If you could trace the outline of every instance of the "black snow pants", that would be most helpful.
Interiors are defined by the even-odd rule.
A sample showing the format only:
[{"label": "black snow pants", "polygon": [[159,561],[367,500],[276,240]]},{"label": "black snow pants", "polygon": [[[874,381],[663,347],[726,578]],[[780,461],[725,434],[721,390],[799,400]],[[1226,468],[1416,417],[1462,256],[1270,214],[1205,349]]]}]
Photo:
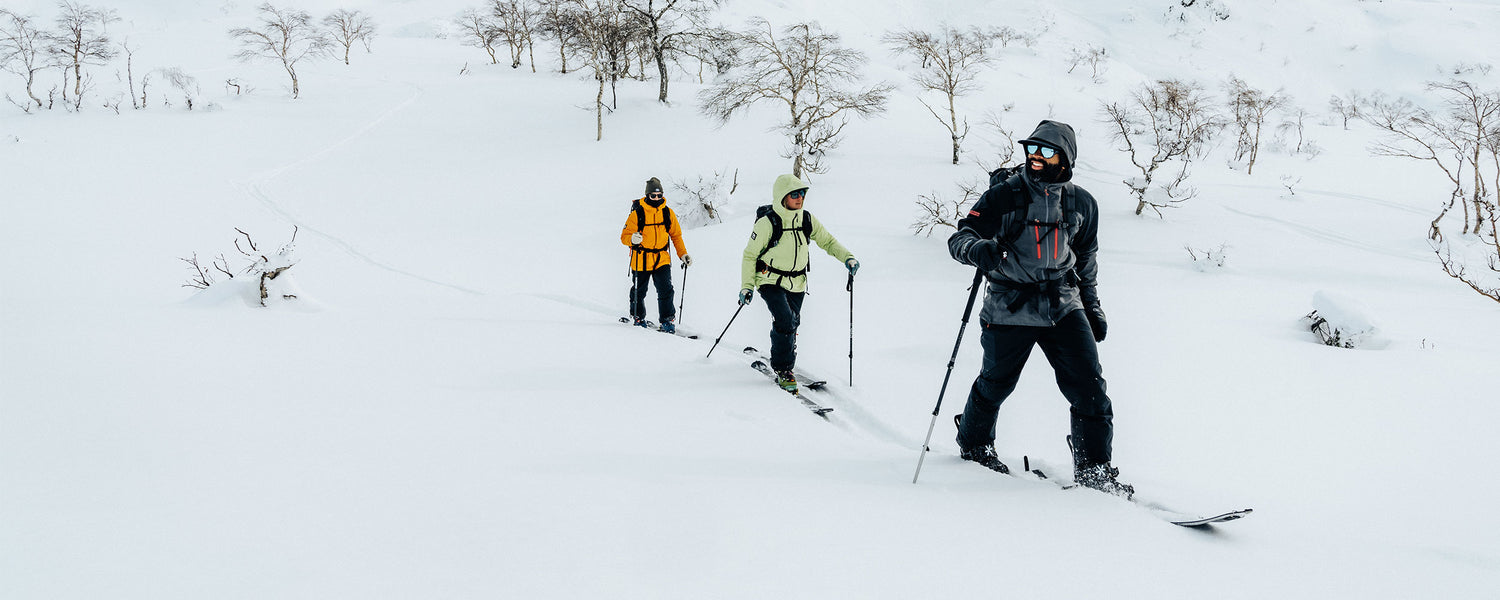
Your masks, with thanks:
[{"label": "black snow pants", "polygon": [[1068,313],[1056,326],[1045,327],[984,324],[981,340],[984,354],[980,375],[973,384],[960,424],[957,442],[963,448],[994,444],[996,438],[995,427],[1000,406],[1014,390],[1033,346],[1040,346],[1053,369],[1059,389],[1071,405],[1071,429],[1075,465],[1110,462],[1112,453],[1112,405],[1107,395],[1096,343],[1083,309]]}]

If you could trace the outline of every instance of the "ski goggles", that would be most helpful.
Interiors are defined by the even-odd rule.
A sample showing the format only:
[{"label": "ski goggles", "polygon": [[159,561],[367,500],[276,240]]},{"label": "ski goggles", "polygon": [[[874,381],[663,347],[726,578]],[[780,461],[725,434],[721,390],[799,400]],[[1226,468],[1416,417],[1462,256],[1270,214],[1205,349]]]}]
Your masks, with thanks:
[{"label": "ski goggles", "polygon": [[806,191],[805,189],[798,189],[800,190],[795,190],[787,194],[788,197],[792,199],[800,199],[804,198]]},{"label": "ski goggles", "polygon": [[1045,159],[1052,159],[1057,153],[1057,149],[1039,144],[1027,143],[1023,147],[1027,155],[1039,154]]},{"label": "ski goggles", "polygon": [[659,192],[653,192],[648,194],[648,199],[655,199],[664,198],[663,193]]}]

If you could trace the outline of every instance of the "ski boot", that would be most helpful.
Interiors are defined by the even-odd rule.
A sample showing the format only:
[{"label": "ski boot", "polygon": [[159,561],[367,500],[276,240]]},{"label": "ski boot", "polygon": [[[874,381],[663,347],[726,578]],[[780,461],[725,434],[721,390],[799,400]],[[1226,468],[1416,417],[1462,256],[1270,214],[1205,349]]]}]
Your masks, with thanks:
[{"label": "ski boot", "polygon": [[672,319],[665,319],[660,325],[659,330],[663,332],[668,333],[675,334],[676,330]]},{"label": "ski boot", "polygon": [[1080,464],[1075,470],[1075,482],[1081,486],[1129,499],[1133,496],[1134,492],[1133,486],[1118,481],[1119,470],[1106,463]]},{"label": "ski boot", "polygon": [[969,448],[960,448],[960,457],[964,460],[972,461],[992,470],[1006,475],[1010,472],[1008,467],[1004,463],[999,460],[996,452],[992,444],[985,444],[985,445]]},{"label": "ski boot", "polygon": [[776,383],[785,391],[793,394],[797,394],[799,390],[798,385],[793,372],[789,369],[785,370],[776,371]]}]

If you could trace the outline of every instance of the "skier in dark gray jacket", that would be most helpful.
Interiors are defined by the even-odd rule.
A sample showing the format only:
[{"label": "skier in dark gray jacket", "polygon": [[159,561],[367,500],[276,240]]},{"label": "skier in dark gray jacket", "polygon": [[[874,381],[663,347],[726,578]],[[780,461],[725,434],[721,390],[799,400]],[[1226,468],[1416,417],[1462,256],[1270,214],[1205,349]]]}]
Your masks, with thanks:
[{"label": "skier in dark gray jacket", "polygon": [[1076,481],[1088,487],[1129,497],[1134,489],[1117,481],[1118,470],[1112,467],[1112,408],[1095,345],[1104,339],[1107,325],[1097,295],[1097,203],[1088,192],[1070,182],[1077,159],[1076,134],[1068,124],[1043,120],[1030,137],[1020,142],[1027,157],[1025,168],[1012,176],[999,172],[948,241],[952,258],[983,270],[988,285],[981,316],[984,357],[980,374],[973,385],[959,425],[958,441],[962,457],[1001,472],[1009,472],[994,450],[995,426],[1000,405],[1014,390],[1033,346],[1040,346],[1054,370],[1060,390],[1071,405],[1071,435]]}]

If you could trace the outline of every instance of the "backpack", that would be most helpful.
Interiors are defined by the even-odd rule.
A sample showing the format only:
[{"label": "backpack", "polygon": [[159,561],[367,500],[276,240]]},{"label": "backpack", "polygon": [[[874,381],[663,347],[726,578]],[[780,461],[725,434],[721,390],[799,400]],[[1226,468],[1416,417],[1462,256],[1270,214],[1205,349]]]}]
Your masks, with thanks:
[{"label": "backpack", "polygon": [[[784,271],[770,267],[759,259],[767,253],[778,244],[784,232],[783,222],[779,214],[775,212],[773,206],[768,204],[758,207],[756,213],[757,219],[766,218],[770,223],[772,230],[766,246],[757,256],[756,270],[760,272],[770,271],[779,275],[795,277],[807,273],[807,268],[799,271]],[[805,239],[810,239],[812,231],[812,214],[804,209],[804,217],[798,229],[803,235]]]},{"label": "backpack", "polygon": [[1063,217],[1061,222],[1026,222],[1025,213],[1030,203],[1030,197],[1019,178],[1025,167],[1025,162],[1009,167],[1001,167],[989,173],[989,180],[991,188],[1002,186],[1002,191],[1007,192],[999,197],[1004,201],[995,208],[1000,209],[1002,218],[1013,213],[1021,213],[1011,216],[1004,230],[996,238],[1005,249],[1014,253],[1020,253],[1016,245],[1027,225],[1050,227],[1049,231],[1067,227],[1067,218],[1069,214],[1078,212],[1073,184],[1069,182],[1064,184],[1061,203]]},{"label": "backpack", "polygon": [[[632,202],[632,208],[636,215],[638,230],[643,233],[647,224],[645,220],[645,211],[639,199]],[[664,204],[662,208],[663,214],[662,216],[663,220],[660,224],[664,226],[667,234],[670,238],[671,232],[672,212],[669,206]],[[651,225],[655,225],[659,223],[651,223]]]}]

